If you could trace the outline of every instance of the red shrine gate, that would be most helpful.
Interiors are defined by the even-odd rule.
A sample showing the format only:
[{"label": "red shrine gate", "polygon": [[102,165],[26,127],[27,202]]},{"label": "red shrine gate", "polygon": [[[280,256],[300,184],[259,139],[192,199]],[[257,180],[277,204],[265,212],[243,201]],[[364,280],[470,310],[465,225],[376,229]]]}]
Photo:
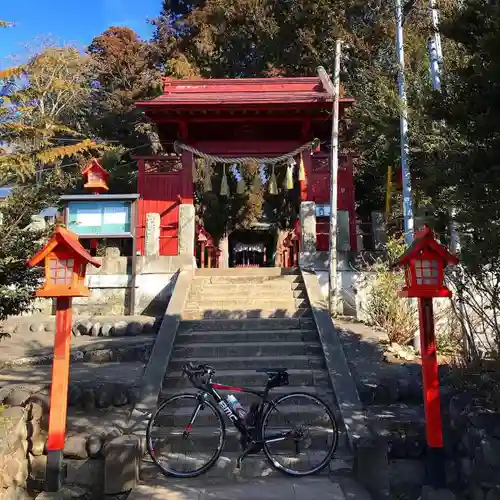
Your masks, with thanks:
[{"label": "red shrine gate", "polygon": [[[139,157],[138,191],[140,196],[137,226],[137,249],[142,256],[145,251],[146,213],[160,213],[160,255],[178,255],[178,208],[181,203],[193,203],[194,189],[192,173],[194,158],[192,153],[185,151],[181,154],[174,152],[174,141],[188,145],[204,153],[231,158],[244,156],[261,157],[276,157],[293,151],[316,138],[326,145],[330,143],[332,101],[317,77],[299,78],[184,80],[165,79],[163,95],[154,100],[136,103],[157,126],[159,137],[168,152],[167,156]],[[309,149],[301,153],[306,180],[300,182],[300,199],[314,201],[318,204],[329,204],[329,156],[327,150],[312,154]],[[338,208],[349,213],[349,240],[351,249],[356,251],[356,230],[352,160],[349,154],[342,154],[339,163]],[[291,231],[286,243],[290,249],[290,255],[276,258],[282,266],[297,265],[298,244],[296,235],[290,227]],[[317,217],[318,250],[327,249],[328,218]],[[348,98],[340,98],[340,117],[354,101]]]}]

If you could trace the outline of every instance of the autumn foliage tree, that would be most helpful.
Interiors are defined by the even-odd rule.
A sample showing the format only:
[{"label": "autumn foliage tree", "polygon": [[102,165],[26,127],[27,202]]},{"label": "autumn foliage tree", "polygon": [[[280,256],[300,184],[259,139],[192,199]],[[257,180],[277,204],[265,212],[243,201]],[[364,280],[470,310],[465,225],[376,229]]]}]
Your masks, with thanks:
[{"label": "autumn foliage tree", "polygon": [[102,148],[96,141],[85,136],[80,116],[82,107],[89,97],[91,90],[87,84],[87,60],[71,47],[48,48],[32,57],[23,67],[21,77],[4,80],[2,88],[2,112],[0,116],[0,142],[9,145],[9,152],[0,157],[0,171],[3,175],[3,183],[29,179],[37,171],[49,166],[55,167],[97,152]]},{"label": "autumn foliage tree", "polygon": [[161,80],[159,72],[155,68],[149,44],[139,39],[134,31],[126,27],[111,27],[94,38],[88,48],[91,63],[94,89],[89,102],[87,120],[95,134],[103,139],[116,141],[125,148],[138,148],[138,152],[146,153],[151,150],[151,138],[154,132],[148,126],[143,114],[135,105],[137,101],[151,98],[161,94]]}]

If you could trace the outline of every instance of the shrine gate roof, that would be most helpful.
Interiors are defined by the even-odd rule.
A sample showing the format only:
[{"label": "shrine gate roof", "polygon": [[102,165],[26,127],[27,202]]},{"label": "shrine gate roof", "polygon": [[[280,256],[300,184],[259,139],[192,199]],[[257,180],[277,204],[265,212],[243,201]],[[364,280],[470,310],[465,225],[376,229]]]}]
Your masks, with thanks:
[{"label": "shrine gate roof", "polygon": [[[164,110],[195,109],[253,108],[258,107],[272,108],[293,107],[308,107],[323,108],[331,110],[332,99],[323,87],[318,77],[295,77],[291,78],[258,78],[181,80],[169,78],[164,79],[164,94],[150,101],[144,101],[136,103],[138,107],[148,111],[159,108]],[[353,103],[355,99],[342,97],[339,102],[347,106]]]}]

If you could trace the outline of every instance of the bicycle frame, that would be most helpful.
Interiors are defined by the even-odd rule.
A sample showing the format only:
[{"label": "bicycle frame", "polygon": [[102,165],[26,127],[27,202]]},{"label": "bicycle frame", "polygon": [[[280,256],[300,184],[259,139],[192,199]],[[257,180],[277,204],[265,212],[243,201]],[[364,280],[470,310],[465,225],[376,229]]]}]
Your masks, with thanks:
[{"label": "bicycle frame", "polygon": [[259,451],[265,443],[269,443],[283,441],[289,438],[293,431],[291,430],[277,434],[265,439],[260,436],[257,440],[252,437],[249,429],[246,424],[217,391],[217,389],[240,393],[247,393],[252,394],[260,398],[260,402],[256,414],[257,423],[255,428],[259,429],[261,425],[263,415],[269,406],[274,406],[274,400],[269,400],[268,395],[271,389],[267,384],[264,390],[258,390],[247,388],[237,387],[214,383],[209,379],[207,383],[199,385],[192,382],[194,386],[200,390],[198,397],[198,404],[193,413],[188,425],[183,434],[188,437],[199,411],[203,408],[203,402],[206,394],[212,397],[227,418],[241,434],[241,436],[250,441],[249,445],[238,458],[237,465],[239,467],[244,457],[254,451]]}]

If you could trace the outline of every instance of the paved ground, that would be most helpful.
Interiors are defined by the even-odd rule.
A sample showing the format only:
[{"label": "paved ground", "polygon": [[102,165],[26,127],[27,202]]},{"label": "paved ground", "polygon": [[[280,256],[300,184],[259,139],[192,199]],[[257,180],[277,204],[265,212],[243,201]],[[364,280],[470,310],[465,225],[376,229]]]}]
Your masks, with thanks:
[{"label": "paved ground", "polygon": [[273,479],[259,479],[239,483],[219,484],[208,484],[200,478],[195,480],[169,481],[162,485],[141,485],[134,489],[129,496],[127,500],[352,500],[361,500],[366,497],[353,494],[345,494],[339,484],[331,481],[327,478]]}]

